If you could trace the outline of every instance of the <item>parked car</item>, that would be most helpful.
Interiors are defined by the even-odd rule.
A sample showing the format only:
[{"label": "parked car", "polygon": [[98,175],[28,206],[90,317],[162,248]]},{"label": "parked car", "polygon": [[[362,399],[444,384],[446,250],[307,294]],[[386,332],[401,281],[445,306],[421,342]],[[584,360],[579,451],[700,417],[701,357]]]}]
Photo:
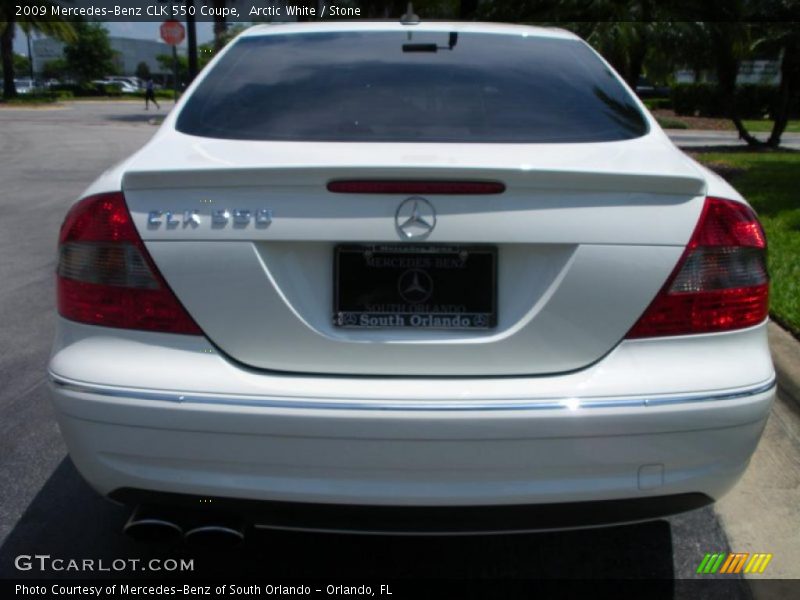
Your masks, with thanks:
[{"label": "parked car", "polygon": [[36,86],[34,80],[30,78],[15,78],[14,82],[17,93],[21,95],[27,95],[35,92]]},{"label": "parked car", "polygon": [[105,89],[111,87],[119,89],[120,92],[125,93],[135,93],[139,91],[137,87],[130,82],[123,79],[108,78],[94,81],[92,83],[101,89]]},{"label": "parked car", "polygon": [[734,188],[676,148],[636,96],[597,53],[568,31],[514,25],[436,22],[415,24],[330,22],[255,26],[239,36],[200,74],[146,146],[96,180],[69,212],[60,232],[57,270],[59,319],[49,374],[58,421],[76,467],[98,492],[134,508],[126,529],[132,536],[242,537],[250,526],[364,532],[486,532],[556,528],[642,520],[706,505],[724,495],[744,472],[763,430],[776,388],[766,335],[768,292],[765,236],[754,212]]},{"label": "parked car", "polygon": [[669,86],[659,86],[652,83],[646,78],[640,77],[637,83],[635,90],[637,94],[640,98],[668,98],[671,94],[671,90]]},{"label": "parked car", "polygon": [[106,80],[120,83],[123,87],[123,93],[134,93],[140,90],[143,86],[141,81],[138,77],[116,76],[110,76]]}]

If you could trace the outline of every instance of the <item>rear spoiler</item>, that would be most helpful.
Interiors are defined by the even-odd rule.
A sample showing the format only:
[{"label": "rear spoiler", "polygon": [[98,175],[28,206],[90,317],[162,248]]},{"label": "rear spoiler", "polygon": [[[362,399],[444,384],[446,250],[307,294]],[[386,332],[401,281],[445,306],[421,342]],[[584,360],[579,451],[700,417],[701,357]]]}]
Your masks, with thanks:
[{"label": "rear spoiler", "polygon": [[617,173],[567,169],[563,170],[543,169],[489,169],[457,167],[416,167],[384,168],[368,166],[357,166],[322,168],[310,168],[295,166],[272,166],[264,168],[227,168],[214,165],[196,169],[127,171],[122,179],[123,190],[137,190],[197,187],[208,188],[266,186],[311,187],[325,188],[333,180],[403,180],[448,181],[457,180],[502,182],[509,189],[557,189],[562,190],[660,194],[698,196],[706,193],[706,183],[701,174]]}]

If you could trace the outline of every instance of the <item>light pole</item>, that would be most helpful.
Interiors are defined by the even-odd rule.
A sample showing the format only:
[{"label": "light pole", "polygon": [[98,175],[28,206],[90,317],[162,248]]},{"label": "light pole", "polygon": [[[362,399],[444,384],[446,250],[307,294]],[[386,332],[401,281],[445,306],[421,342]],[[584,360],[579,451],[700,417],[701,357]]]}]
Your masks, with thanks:
[{"label": "light pole", "polygon": [[194,0],[186,0],[187,12],[186,20],[187,32],[188,69],[188,74],[189,82],[193,81],[198,71],[198,63],[195,14],[189,8],[194,6]]},{"label": "light pole", "polygon": [[31,85],[33,85],[34,75],[34,65],[32,52],[31,41],[31,35],[30,30],[26,30],[27,46],[29,62],[29,73],[31,80]]},{"label": "light pole", "polygon": [[173,75],[174,81],[174,102],[177,102],[178,98],[178,85],[179,87],[178,78],[178,73],[179,71],[178,66],[178,62],[177,45],[172,46],[173,61],[174,71]]}]

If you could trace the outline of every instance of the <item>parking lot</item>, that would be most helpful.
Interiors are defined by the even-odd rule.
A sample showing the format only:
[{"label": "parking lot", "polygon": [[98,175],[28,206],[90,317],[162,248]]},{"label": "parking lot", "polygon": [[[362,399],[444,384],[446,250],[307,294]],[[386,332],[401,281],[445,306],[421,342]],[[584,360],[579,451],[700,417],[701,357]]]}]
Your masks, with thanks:
[{"label": "parking lot", "polygon": [[[16,571],[13,558],[21,554],[47,554],[68,558],[123,558],[153,556],[196,556],[186,547],[141,546],[120,533],[128,511],[99,498],[82,480],[67,457],[48,399],[45,369],[55,321],[53,278],[57,232],[67,208],[99,173],[138,148],[156,131],[150,120],[169,109],[165,101],[160,111],[145,112],[142,104],[126,102],[80,102],[38,109],[0,108],[0,320],[0,524],[0,578],[43,575]],[[269,573],[281,577],[395,578],[414,577],[604,577],[691,578],[706,551],[773,552],[772,576],[800,577],[797,535],[797,490],[800,483],[800,431],[797,406],[780,397],[746,479],[718,506],[651,523],[568,532],[461,538],[419,538],[273,533],[258,536],[236,551],[197,554],[195,576]],[[720,585],[711,589],[706,597],[749,598],[752,592],[740,576],[720,576]]]}]

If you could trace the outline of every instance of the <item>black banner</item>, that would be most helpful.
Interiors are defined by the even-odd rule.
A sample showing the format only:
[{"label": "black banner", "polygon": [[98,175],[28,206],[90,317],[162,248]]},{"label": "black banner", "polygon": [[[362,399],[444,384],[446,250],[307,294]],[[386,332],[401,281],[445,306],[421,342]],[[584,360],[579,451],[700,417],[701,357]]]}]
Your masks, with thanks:
[{"label": "black banner", "polygon": [[[28,19],[73,21],[86,20],[113,22],[162,22],[166,20],[237,23],[348,20],[400,19],[408,10],[408,3],[404,0],[1,0],[0,7],[3,21]],[[733,3],[726,0],[710,0],[706,2],[683,0],[662,4],[648,3],[600,3],[574,0],[463,0],[450,2],[418,2],[413,12],[422,20],[446,19],[515,22],[545,22],[562,23],[590,21],[703,21],[782,22],[800,20],[800,8],[797,3],[767,0]]]}]

